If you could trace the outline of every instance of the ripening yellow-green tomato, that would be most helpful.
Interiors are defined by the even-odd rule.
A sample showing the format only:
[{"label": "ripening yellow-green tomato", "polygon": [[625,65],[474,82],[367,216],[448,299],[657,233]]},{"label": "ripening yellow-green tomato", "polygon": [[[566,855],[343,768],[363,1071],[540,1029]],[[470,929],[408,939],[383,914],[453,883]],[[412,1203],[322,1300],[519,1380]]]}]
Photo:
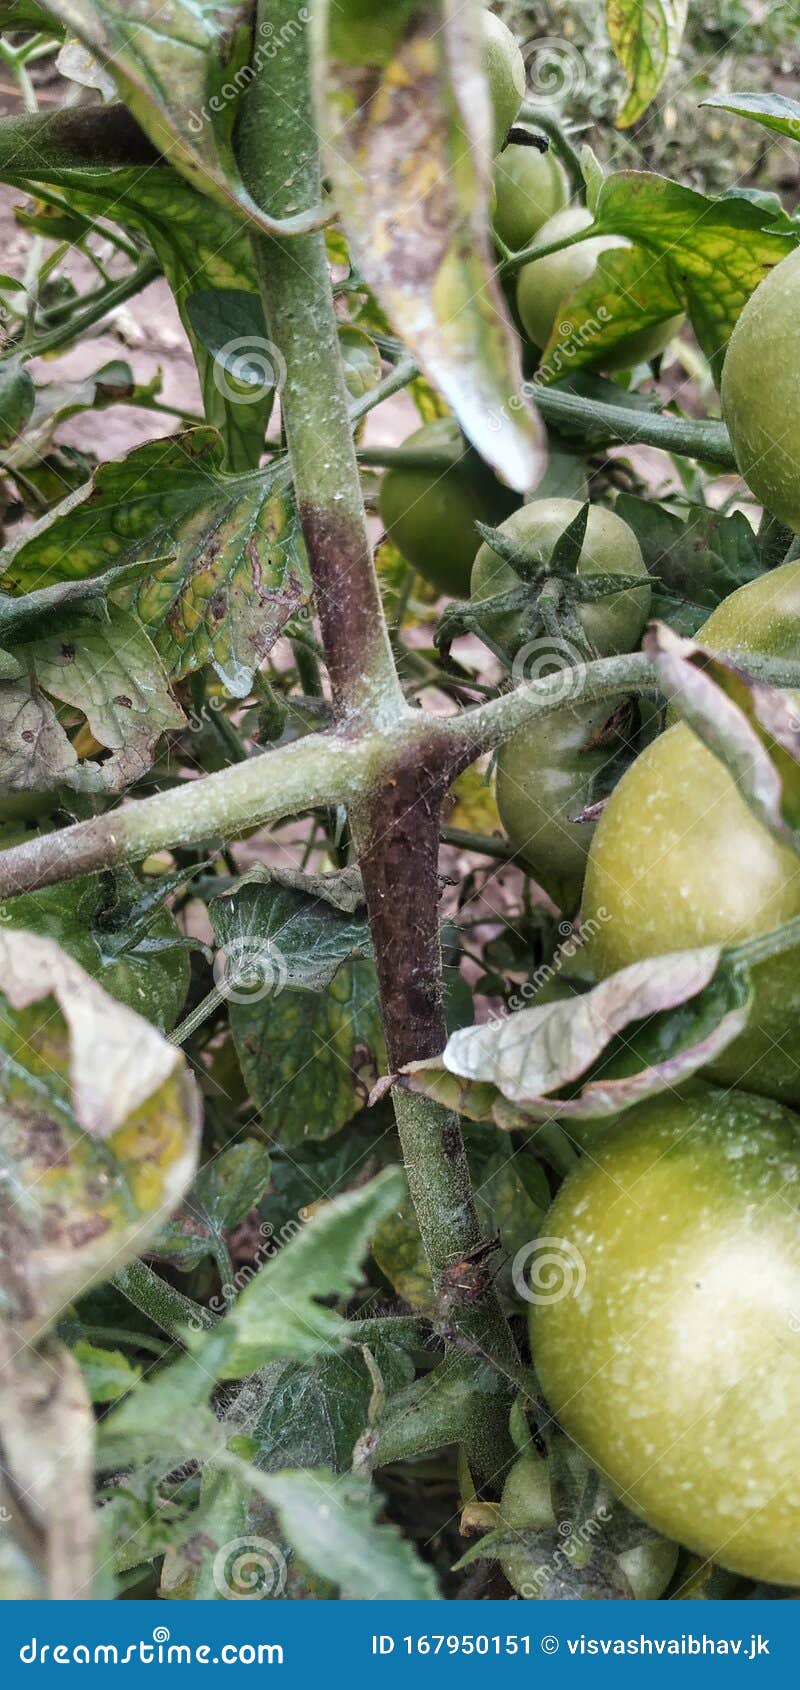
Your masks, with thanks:
[{"label": "ripening yellow-green tomato", "polygon": [[[592,276],[601,253],[631,245],[624,237],[603,234],[549,256],[532,260],[520,270],[517,295],[517,304],[521,322],[533,345],[541,350],[545,348],[555,327],[563,324],[565,341],[569,339],[569,296]],[[680,330],[684,318],[679,315],[633,333],[612,350],[598,353],[596,363],[606,370],[626,369],[657,357]],[[573,235],[590,226],[593,216],[586,207],[574,206],[560,211],[538,230],[536,245],[544,247]]]},{"label": "ripening yellow-green tomato", "polygon": [[800,530],[800,412],[797,401],[800,372],[800,251],[794,251],[774,268],[754,291],[737,321],[727,349],[721,384],[722,407],[739,470],[758,500],[791,529]]},{"label": "ripening yellow-green tomato", "polygon": [[494,118],[494,151],[499,150],[517,117],[525,94],[526,82],[525,66],[520,49],[512,33],[499,17],[487,10],[485,14],[486,64],[489,88]]},{"label": "ripening yellow-green tomato", "polygon": [[535,146],[511,144],[497,158],[494,169],[495,207],[493,222],[500,239],[512,250],[520,250],[530,243],[544,224],[568,204],[569,186],[564,169],[551,146],[544,154]]},{"label": "ripening yellow-green tomato", "polygon": [[[777,842],[748,807],[729,771],[682,721],[651,743],[628,769],[606,805],[590,849],[583,900],[584,920],[599,919],[591,943],[592,959],[600,978],[651,955],[709,944],[733,944],[764,933],[800,915],[800,861],[793,850]],[[796,950],[763,961],[753,971],[754,1001],[747,1028],[710,1068],[714,1078],[788,1101],[800,1101],[800,953]],[[699,642],[716,649],[800,658],[800,563],[792,563],[758,578],[725,599],[695,636]]]},{"label": "ripening yellow-green tomato", "polygon": [[542,1228],[561,1247],[565,1267],[530,1311],[533,1362],[548,1403],[568,1433],[632,1508],[660,1533],[743,1575],[783,1584],[800,1585],[800,1141],[796,1115],[770,1100],[697,1086],[679,1096],[655,1098],[631,1110],[597,1139],[563,1186]]}]

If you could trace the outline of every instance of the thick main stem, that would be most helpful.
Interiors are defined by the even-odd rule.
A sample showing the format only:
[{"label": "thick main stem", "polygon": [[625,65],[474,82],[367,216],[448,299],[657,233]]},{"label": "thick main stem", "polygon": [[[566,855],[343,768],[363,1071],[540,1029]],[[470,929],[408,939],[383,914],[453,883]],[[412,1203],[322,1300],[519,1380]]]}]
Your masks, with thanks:
[{"label": "thick main stem", "polygon": [[[255,247],[268,327],[287,366],[282,408],[296,495],[314,581],[337,722],[344,732],[369,724],[398,731],[398,748],[372,794],[351,807],[351,821],[365,885],[389,1056],[393,1065],[441,1051],[446,1038],[441,999],[437,858],[440,806],[452,769],[441,738],[432,728],[430,746],[401,744],[410,715],[395,669],[371,555],[338,340],[324,237],[318,233],[291,241],[256,237]],[[252,195],[286,217],[315,204],[320,192],[319,150],[312,100],[308,32],[292,30],[293,0],[261,0],[257,15],[285,44],[252,83],[239,135],[241,170]],[[400,1100],[397,1117],[410,1186],[435,1283],[441,1288],[446,1268],[478,1244],[480,1236],[458,1120],[444,1111]],[[452,1311],[460,1331],[508,1365],[515,1360],[513,1343],[493,1292],[489,1286],[474,1308]],[[473,1451],[481,1480],[488,1481],[502,1461],[502,1411],[484,1449]]]}]

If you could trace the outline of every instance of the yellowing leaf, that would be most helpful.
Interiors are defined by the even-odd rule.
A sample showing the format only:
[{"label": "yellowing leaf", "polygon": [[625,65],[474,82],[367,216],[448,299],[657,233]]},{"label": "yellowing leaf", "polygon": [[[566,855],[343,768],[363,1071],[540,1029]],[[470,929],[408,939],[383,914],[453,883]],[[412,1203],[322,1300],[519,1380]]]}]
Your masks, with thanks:
[{"label": "yellowing leaf", "polygon": [[679,51],[688,12],[688,0],[606,0],[607,25],[612,47],[628,78],[628,92],[617,121],[619,128],[628,128],[643,114],[657,93],[672,61]]}]

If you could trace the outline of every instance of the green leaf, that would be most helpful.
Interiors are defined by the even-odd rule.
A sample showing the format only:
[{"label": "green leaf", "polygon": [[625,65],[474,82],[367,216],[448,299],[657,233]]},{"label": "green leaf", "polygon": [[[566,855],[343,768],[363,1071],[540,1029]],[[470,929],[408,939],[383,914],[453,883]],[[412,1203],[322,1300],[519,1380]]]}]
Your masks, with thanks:
[{"label": "green leaf", "polygon": [[764,127],[795,141],[800,140],[800,103],[785,94],[774,92],[713,94],[700,102],[704,106],[729,111],[737,115],[752,119]]},{"label": "green leaf", "polygon": [[726,765],[746,802],[774,838],[800,852],[800,721],[798,717],[798,694],[781,691],[754,680],[731,661],[679,637],[663,624],[653,624],[643,642],[657,669],[663,689],[673,705],[707,747]]},{"label": "green leaf", "polygon": [[381,376],[381,356],[375,341],[363,329],[347,324],[339,326],[338,334],[347,389],[352,398],[361,398],[376,386]]},{"label": "green leaf", "polygon": [[[719,376],[728,339],[744,305],[767,272],[791,250],[786,233],[765,227],[765,211],[748,199],[735,197],[712,199],[659,175],[622,171],[607,178],[598,197],[592,235],[611,234],[627,237],[634,249],[603,254],[592,277],[563,301],[560,315],[570,322],[571,370],[597,360],[599,353],[623,340],[634,325],[640,328],[685,309],[715,373]],[[558,323],[541,362],[557,373]]]},{"label": "green leaf", "polygon": [[0,30],[27,30],[42,32],[48,36],[58,36],[60,30],[54,23],[49,6],[39,5],[35,0],[7,0],[7,3],[0,4]]},{"label": "green leaf", "polygon": [[244,876],[235,888],[210,900],[209,913],[215,937],[224,958],[223,990],[230,985],[231,996],[276,996],[287,987],[318,993],[328,986],[342,965],[351,958],[371,956],[372,947],[367,917],[337,910],[319,894],[302,890],[302,876],[296,888],[276,880],[265,881],[258,869],[253,876]]},{"label": "green leaf", "polygon": [[314,1470],[257,1476],[258,1489],[274,1507],[287,1538],[309,1566],[321,1576],[336,1583],[344,1600],[437,1600],[439,1595],[434,1572],[420,1561],[412,1547],[393,1524],[377,1524],[375,1518],[382,1501],[366,1480],[351,1474],[338,1476],[326,1468]]},{"label": "green leaf", "polygon": [[417,1220],[410,1199],[406,1196],[406,1200],[384,1219],[376,1232],[373,1244],[373,1256],[378,1266],[404,1302],[426,1314],[431,1314],[435,1311],[436,1301],[432,1279]]},{"label": "green leaf", "polygon": [[215,0],[173,0],[166,14],[161,0],[63,0],[48,0],[47,11],[83,42],[110,72],[123,100],[152,141],[202,193],[269,233],[298,233],[314,225],[316,218],[302,215],[278,224],[256,205],[242,183],[234,157],[233,136],[240,94],[252,78],[248,66],[251,43],[251,0],[231,0],[223,7]]},{"label": "green leaf", "polygon": [[540,426],[532,408],[509,405],[509,397],[524,392],[517,345],[495,277],[488,237],[489,166],[491,115],[485,68],[482,8],[473,0],[459,8],[412,0],[368,20],[362,0],[327,0],[315,10],[317,71],[329,168],[353,259],[396,329],[454,410],[468,438],[510,485],[523,491],[535,486],[544,468]]},{"label": "green leaf", "polygon": [[231,383],[227,369],[196,332],[190,301],[214,290],[257,297],[257,280],[249,237],[229,213],[196,191],[165,163],[147,168],[93,167],[89,158],[84,168],[72,165],[58,169],[44,161],[39,167],[28,151],[21,149],[0,165],[0,179],[17,184],[46,199],[57,189],[58,201],[84,217],[109,217],[124,227],[145,234],[170,285],[195,356],[207,422],[219,428],[226,442],[226,467],[233,472],[255,468],[259,462],[275,384],[268,379],[279,357],[260,322],[253,344],[229,354],[240,361],[247,348],[263,373],[260,387],[241,388]]},{"label": "green leaf", "polygon": [[412,1383],[390,1401],[369,1441],[367,1454],[372,1468],[379,1467],[463,1442],[469,1427],[477,1417],[476,1410],[481,1398],[485,1398],[487,1416],[494,1413],[498,1397],[506,1395],[506,1386],[495,1368],[475,1359],[455,1352]]},{"label": "green leaf", "polygon": [[[340,1473],[351,1466],[354,1448],[367,1423],[374,1383],[363,1356],[355,1347],[350,1347],[342,1354],[323,1356],[312,1365],[278,1364],[265,1375],[265,1399],[256,1419],[248,1421],[248,1428],[258,1444],[258,1465],[267,1472],[289,1467],[330,1467]],[[370,1347],[390,1402],[398,1399],[397,1395],[413,1376],[413,1366],[405,1348],[388,1341],[373,1341]]]},{"label": "green leaf", "polygon": [[152,890],[144,894],[140,883],[129,870],[120,869],[89,877],[81,877],[9,900],[4,907],[3,920],[6,930],[23,929],[56,941],[111,997],[137,1011],[163,1032],[173,1027],[184,1004],[189,982],[188,950],[170,911],[154,898]]},{"label": "green leaf", "polygon": [[679,51],[688,13],[688,0],[606,0],[606,20],[612,47],[628,78],[628,93],[617,119],[618,128],[628,128],[640,118],[655,97],[673,60]]},{"label": "green leaf", "polygon": [[527,1122],[561,1121],[566,1127],[610,1116],[691,1077],[724,1050],[746,1025],[751,998],[748,970],[716,946],[653,957],[625,968],[581,996],[535,1005],[498,1020],[457,1032],[450,1039],[441,1058],[411,1064],[403,1071],[411,1086],[478,1121],[490,1117],[505,1131],[517,1130]]},{"label": "green leaf", "polygon": [[240,998],[236,986],[230,986],[230,1020],[244,1078],[267,1131],[279,1144],[299,1144],[309,1138],[324,1139],[338,1132],[366,1103],[368,1095],[386,1063],[375,968],[371,961],[345,962],[322,992],[297,991],[281,985],[280,969],[263,964],[260,976],[257,964],[254,995]]},{"label": "green leaf", "polygon": [[[201,1168],[181,1207],[171,1216],[151,1247],[151,1254],[170,1259],[183,1271],[187,1271],[208,1256],[218,1256],[227,1232],[233,1230],[259,1202],[269,1184],[270,1172],[270,1157],[265,1147],[252,1138],[228,1146]],[[222,1295],[234,1296],[234,1287],[223,1284]],[[229,1267],[223,1252],[220,1266]]]},{"label": "green leaf", "polygon": [[674,514],[660,504],[621,493],[614,509],[634,529],[648,571],[657,583],[652,604],[653,615],[668,621],[676,632],[690,636],[708,616],[708,612],[732,592],[763,573],[757,537],[744,514],[736,511],[726,516],[705,507],[690,507],[686,518]]},{"label": "green leaf", "polygon": [[79,1339],[72,1349],[72,1354],[80,1367],[89,1396],[93,1403],[105,1403],[117,1401],[136,1385],[141,1377],[141,1368],[130,1363],[120,1350],[113,1351],[97,1346],[85,1339]]},{"label": "green leaf", "polygon": [[18,436],[29,421],[34,408],[36,394],[33,382],[25,367],[14,358],[0,365],[0,448],[7,448]]},{"label": "green leaf", "polygon": [[144,1249],[187,1186],[195,1166],[198,1125],[197,1092],[180,1053],[143,1019],[112,999],[50,939],[25,931],[0,932],[0,990],[4,1002],[0,1031],[0,1113],[2,1117],[2,1181],[15,1194],[4,1219],[4,1265],[0,1279],[0,1314],[23,1342],[38,1337],[69,1302]]},{"label": "green leaf", "polygon": [[233,696],[247,696],[255,669],[304,599],[305,559],[298,523],[285,504],[286,471],[277,468],[234,477],[223,474],[219,438],[213,430],[197,429],[169,440],[149,442],[118,462],[100,465],[92,481],[23,533],[0,556],[6,589],[17,595],[41,587],[45,579],[80,579],[152,556],[170,559],[129,594],[169,674],[178,679],[210,661]]}]

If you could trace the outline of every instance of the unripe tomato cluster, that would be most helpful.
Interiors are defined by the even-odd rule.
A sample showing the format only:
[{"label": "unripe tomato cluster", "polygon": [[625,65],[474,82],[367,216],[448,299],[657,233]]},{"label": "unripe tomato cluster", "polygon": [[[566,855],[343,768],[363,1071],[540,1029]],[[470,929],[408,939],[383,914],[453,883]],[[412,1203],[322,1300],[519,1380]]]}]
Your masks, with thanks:
[{"label": "unripe tomato cluster", "polygon": [[[572,1470],[593,1461],[612,1510],[617,1496],[652,1530],[640,1543],[610,1555],[619,1582],[635,1598],[660,1596],[671,1583],[679,1544],[749,1578],[800,1586],[800,1102],[800,965],[790,949],[755,965],[747,1026],[697,1081],[630,1109],[601,1131],[562,1186],[543,1228],[550,1240],[566,1240],[583,1267],[575,1294],[535,1304],[529,1321],[533,1364],[560,1427],[549,1447]],[[726,767],[685,724],[623,696],[596,704],[570,701],[566,679],[564,703],[500,748],[496,769],[498,812],[517,856],[563,913],[582,914],[598,979],[661,953],[751,940],[800,915],[800,859],[755,817]],[[531,583],[531,605],[564,534],[581,513],[577,500],[535,497],[520,508],[467,444],[453,419],[423,426],[407,445],[437,455],[438,468],[397,468],[384,476],[382,519],[403,555],[440,590],[484,607],[484,626],[519,681],[638,647],[650,609],[651,585],[635,533],[614,511],[592,504],[571,580],[551,574],[571,609],[573,636],[555,640],[501,601]],[[722,406],[740,471],[769,513],[800,531],[800,251],[780,262],[752,295],[730,340],[721,388]],[[591,228],[591,212],[570,202],[568,177],[556,153],[513,140],[495,160],[493,223],[500,244],[514,251],[555,246]],[[769,570],[725,598],[695,636],[710,649],[800,660],[800,560]],[[499,1528],[517,1539],[497,1552],[510,1585],[525,1597],[546,1594],[558,1524],[550,1461],[527,1450],[510,1469],[500,1502]],[[592,275],[601,254],[628,243],[601,235],[528,262],[519,271],[516,304],[523,331],[540,355],[568,315],[569,296]],[[521,91],[516,47],[496,20],[486,27],[498,149],[518,113]],[[627,369],[658,356],[682,324],[676,317],[631,335],[600,362],[605,371]],[[477,535],[476,521],[498,529],[520,554],[520,569]],[[616,575],[642,579],[594,597],[582,585]],[[587,1545],[573,1542],[558,1552],[579,1571]]]}]

